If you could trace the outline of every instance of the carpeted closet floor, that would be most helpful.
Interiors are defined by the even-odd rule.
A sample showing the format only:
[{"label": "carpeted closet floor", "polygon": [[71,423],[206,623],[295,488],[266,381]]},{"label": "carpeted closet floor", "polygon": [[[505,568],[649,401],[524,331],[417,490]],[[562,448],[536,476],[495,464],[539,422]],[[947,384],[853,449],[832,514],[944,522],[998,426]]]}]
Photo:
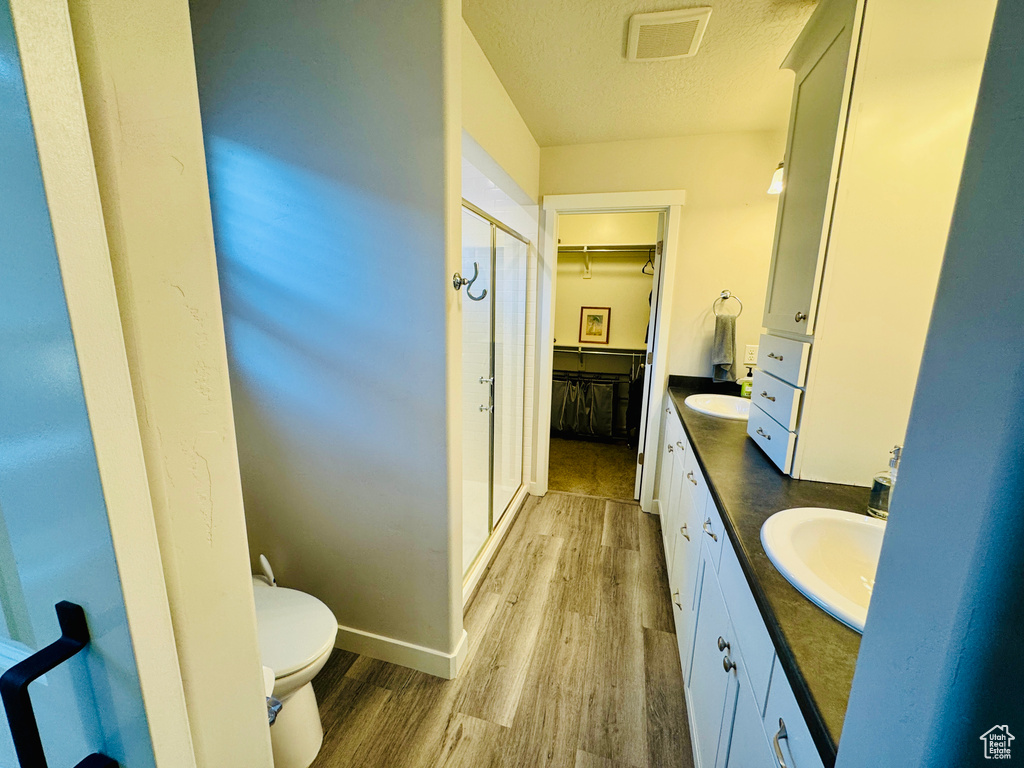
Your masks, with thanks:
[{"label": "carpeted closet floor", "polygon": [[550,490],[567,492],[623,500],[632,500],[634,495],[637,449],[628,446],[557,438],[552,437],[550,447],[549,479],[548,486]]}]

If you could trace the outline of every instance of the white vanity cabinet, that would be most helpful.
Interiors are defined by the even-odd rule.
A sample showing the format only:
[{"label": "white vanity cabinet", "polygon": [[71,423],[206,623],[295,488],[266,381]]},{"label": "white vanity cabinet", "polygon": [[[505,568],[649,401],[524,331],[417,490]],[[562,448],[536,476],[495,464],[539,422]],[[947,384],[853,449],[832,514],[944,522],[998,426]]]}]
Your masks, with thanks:
[{"label": "white vanity cabinet", "polygon": [[831,208],[841,151],[841,126],[845,124],[855,51],[851,52],[857,3],[852,0],[831,0],[813,15],[782,67],[794,70],[795,84],[785,162],[785,185],[779,201],[775,238],[763,322],[766,328],[807,335],[813,333],[820,279],[828,233],[828,212]]},{"label": "white vanity cabinet", "polygon": [[[908,35],[908,8],[902,3],[872,3],[865,0],[821,0],[782,66],[794,71],[794,90],[763,321],[768,334],[761,339],[758,368],[797,389],[790,412],[766,398],[775,395],[762,385],[752,400],[779,425],[757,424],[771,439],[752,430],[751,436],[785,473],[801,479],[868,487],[894,444],[903,443],[933,301],[955,203],[996,0],[974,0],[968,24],[964,20],[964,4],[950,0],[927,4],[927,25]],[[782,361],[767,357],[766,345],[771,348]]]},{"label": "white vanity cabinet", "polygon": [[[661,516],[666,558],[696,768],[821,768],[822,764],[777,657],[775,649],[702,470],[673,405],[666,408],[665,437],[661,446],[658,508]],[[777,760],[774,742],[782,720],[787,730],[778,738],[783,761]]]}]

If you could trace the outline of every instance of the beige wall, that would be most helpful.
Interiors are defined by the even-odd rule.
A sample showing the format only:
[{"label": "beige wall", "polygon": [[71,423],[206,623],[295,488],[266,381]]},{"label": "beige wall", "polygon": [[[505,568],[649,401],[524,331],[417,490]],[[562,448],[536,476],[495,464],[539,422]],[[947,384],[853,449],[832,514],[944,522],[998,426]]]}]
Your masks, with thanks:
[{"label": "beige wall", "polygon": [[560,216],[558,223],[558,233],[559,245],[631,245],[656,243],[659,235],[659,213],[655,212],[596,214],[573,214]]},{"label": "beige wall", "polygon": [[463,20],[462,25],[462,126],[534,202],[539,196],[540,148],[504,88],[469,28]]},{"label": "beige wall", "polygon": [[[591,277],[584,277],[585,259],[581,253],[559,254],[558,261],[556,301],[554,320],[554,343],[558,346],[580,346],[579,335],[582,307],[610,307],[608,347],[616,348],[643,349],[646,345],[646,333],[650,315],[649,296],[653,286],[652,277],[641,272],[648,258],[645,253],[602,254],[591,257]],[[584,347],[604,348],[604,344],[582,343]]]},{"label": "beige wall", "polygon": [[187,3],[183,0],[72,0],[70,10],[130,370],[197,764],[209,768],[272,765],[254,612],[222,318]]},{"label": "beige wall", "polygon": [[709,135],[546,148],[541,149],[541,195],[670,189],[684,189],[687,193],[678,245],[680,258],[674,289],[669,370],[673,374],[711,376],[710,345],[713,332],[712,302],[723,289],[730,289],[745,303],[737,328],[737,356],[742,358],[744,344],[758,343],[778,198],[765,194],[773,171],[785,152],[784,131]]},{"label": "beige wall", "polygon": [[[578,345],[581,308],[585,306],[607,307],[611,308],[609,328],[609,347],[644,349],[650,312],[649,298],[653,285],[652,276],[643,272],[649,256],[648,252],[624,253],[599,253],[590,257],[590,277],[585,276],[586,259],[583,254],[570,252],[558,254],[556,303],[554,318],[555,345]],[[580,214],[561,215],[558,220],[559,246],[656,244],[659,234],[659,212],[643,212],[638,213]]]}]

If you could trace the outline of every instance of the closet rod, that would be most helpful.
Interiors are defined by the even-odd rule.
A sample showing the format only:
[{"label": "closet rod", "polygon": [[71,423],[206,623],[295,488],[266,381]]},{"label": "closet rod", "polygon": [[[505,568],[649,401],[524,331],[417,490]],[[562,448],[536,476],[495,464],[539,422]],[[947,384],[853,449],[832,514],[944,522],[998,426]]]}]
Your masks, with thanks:
[{"label": "closet rod", "polygon": [[604,350],[576,347],[554,346],[554,352],[578,354],[588,354],[618,356],[642,356],[646,355],[646,350],[628,350],[618,351]]},{"label": "closet rod", "polygon": [[653,251],[657,249],[657,244],[639,244],[637,245],[609,246],[558,246],[558,253],[623,253]]}]

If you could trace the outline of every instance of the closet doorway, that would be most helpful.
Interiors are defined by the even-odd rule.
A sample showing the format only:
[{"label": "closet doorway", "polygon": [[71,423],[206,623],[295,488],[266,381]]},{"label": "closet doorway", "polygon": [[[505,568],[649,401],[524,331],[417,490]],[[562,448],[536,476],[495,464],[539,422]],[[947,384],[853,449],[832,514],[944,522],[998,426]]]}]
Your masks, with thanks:
[{"label": "closet doorway", "polygon": [[553,349],[549,489],[633,501],[639,489],[637,467],[642,425],[642,408],[647,377],[647,355],[654,331],[651,309],[654,302],[656,264],[662,238],[663,212],[559,214]]},{"label": "closet doorway", "polygon": [[468,281],[462,295],[463,367],[463,571],[467,574],[523,484],[528,239],[464,200],[462,216],[462,274]]},{"label": "closet doorway", "polygon": [[640,502],[646,512],[652,507],[657,462],[644,462],[645,456],[656,456],[661,424],[659,416],[668,377],[668,336],[675,257],[684,191],[545,196],[543,240],[538,290],[538,343],[549,345],[538,354],[535,475],[529,491],[537,496],[555,490]]}]

